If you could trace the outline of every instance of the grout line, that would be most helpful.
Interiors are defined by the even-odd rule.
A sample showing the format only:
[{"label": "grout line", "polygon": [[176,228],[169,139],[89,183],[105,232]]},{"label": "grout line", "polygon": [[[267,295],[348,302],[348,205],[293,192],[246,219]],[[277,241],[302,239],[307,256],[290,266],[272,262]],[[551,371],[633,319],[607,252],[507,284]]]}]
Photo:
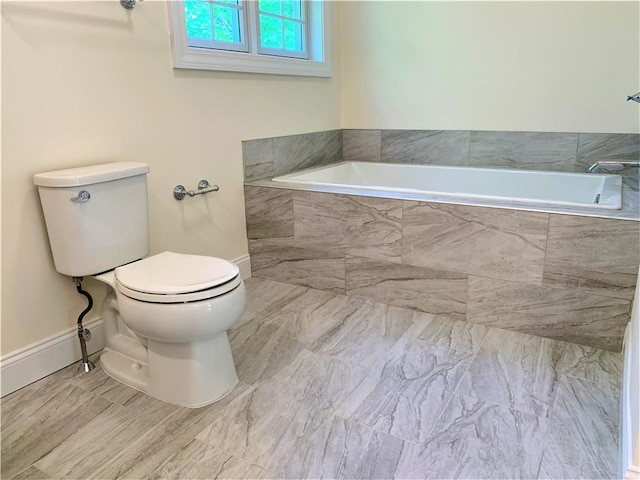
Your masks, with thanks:
[{"label": "grout line", "polygon": [[540,285],[538,286],[544,287],[544,280],[545,272],[547,264],[547,260],[549,240],[550,233],[551,215],[553,214],[547,214],[548,216],[545,242],[544,255],[542,266],[542,275],[540,281]]},{"label": "grout line", "polygon": [[580,148],[580,140],[581,134],[577,132],[577,138],[575,151],[575,155],[573,165],[574,170],[577,170],[578,165],[579,165],[578,161]]},{"label": "grout line", "polygon": [[[544,447],[542,454],[540,458],[540,462],[539,462],[537,471],[535,477],[536,480],[538,480],[539,479],[541,470],[545,455],[547,451],[548,447]],[[548,435],[548,432],[545,432],[545,436]]]},{"label": "grout line", "polygon": [[[558,375],[559,379],[558,379],[554,397],[547,415],[543,416],[532,412],[520,410],[514,406],[506,405],[479,398],[471,394],[458,393],[458,388],[462,381],[467,376],[472,364],[476,359],[478,354],[482,348],[490,332],[488,332],[483,339],[478,349],[468,367],[467,370],[454,390],[454,394],[471,397],[483,402],[498,406],[522,413],[522,414],[529,415],[544,419],[550,419],[554,411],[558,388],[560,383],[560,379],[563,375],[554,368],[554,370]],[[499,331],[500,329],[493,327],[488,327]],[[562,347],[566,350],[566,345]],[[564,356],[564,349],[562,354]],[[544,336],[539,338],[545,338]],[[510,385],[513,382],[509,382]]]},{"label": "grout line", "polygon": [[32,464],[28,466],[13,476],[11,478],[15,478],[19,476],[31,468],[33,468],[49,476],[47,477],[49,478],[55,478],[55,476],[51,475],[47,472],[39,468],[35,465],[38,462],[48,454],[47,452],[42,458],[37,460]]},{"label": "grout line", "polygon": [[422,443],[404,439],[393,434],[379,429],[375,427],[370,426],[354,420],[352,420],[341,415],[333,414],[332,417],[341,419],[345,421],[369,430],[372,432],[381,433],[387,435],[404,443],[407,443],[418,446],[422,446]]},{"label": "grout line", "polygon": [[483,338],[475,353],[472,356],[472,358],[464,373],[456,385],[452,392],[454,394],[463,395],[458,393],[458,389],[464,378],[468,376],[470,369],[472,365],[475,361],[487,338],[490,333],[489,329],[486,334]]}]

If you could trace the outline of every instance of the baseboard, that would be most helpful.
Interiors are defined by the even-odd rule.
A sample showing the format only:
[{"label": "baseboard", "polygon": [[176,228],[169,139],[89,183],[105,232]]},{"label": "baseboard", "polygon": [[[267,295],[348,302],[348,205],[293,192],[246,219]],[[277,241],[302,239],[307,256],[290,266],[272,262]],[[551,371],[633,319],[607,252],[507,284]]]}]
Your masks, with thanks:
[{"label": "baseboard", "polygon": [[231,261],[239,267],[242,278],[245,280],[251,277],[251,272],[250,255],[246,254]]},{"label": "baseboard", "polygon": [[[4,396],[47,376],[81,359],[81,351],[76,328],[72,328],[49,337],[5,355],[0,358],[0,396]],[[89,355],[104,348],[105,343],[103,321],[99,317],[84,323],[85,327],[91,329],[92,337],[87,344]]]}]

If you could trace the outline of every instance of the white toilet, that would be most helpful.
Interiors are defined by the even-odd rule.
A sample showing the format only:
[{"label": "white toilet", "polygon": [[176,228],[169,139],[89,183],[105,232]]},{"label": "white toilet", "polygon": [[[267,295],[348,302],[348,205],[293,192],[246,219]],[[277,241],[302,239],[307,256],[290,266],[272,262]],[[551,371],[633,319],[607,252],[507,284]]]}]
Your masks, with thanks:
[{"label": "white toilet", "polygon": [[242,312],[245,302],[245,288],[236,265],[220,258],[166,252],[146,258],[149,248],[146,176],[150,168],[144,163],[116,162],[36,174],[33,180],[39,192],[56,270],[71,277],[92,276],[110,286],[102,308],[107,345],[100,358],[103,370],[115,379],[164,401],[187,407],[199,407],[215,402],[232,390],[238,380],[226,331]]}]

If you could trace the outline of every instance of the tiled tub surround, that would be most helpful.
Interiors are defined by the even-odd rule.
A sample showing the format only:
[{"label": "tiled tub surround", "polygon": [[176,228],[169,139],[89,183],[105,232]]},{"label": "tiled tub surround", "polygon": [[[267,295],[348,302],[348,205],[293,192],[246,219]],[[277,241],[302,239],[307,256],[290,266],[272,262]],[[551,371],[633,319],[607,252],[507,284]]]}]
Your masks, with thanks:
[{"label": "tiled tub surround", "polygon": [[[271,187],[270,178],[313,167],[328,165],[342,161],[367,161],[391,163],[431,164],[461,166],[537,169],[585,173],[590,164],[598,160],[640,160],[640,135],[632,134],[454,131],[419,130],[336,130],[323,132],[243,141],[243,152],[245,183]],[[529,205],[516,204],[506,201],[486,199],[469,203],[475,205],[602,217],[638,220],[640,216],[640,168],[627,168],[617,173],[623,176],[622,209],[603,212],[599,209],[560,207],[541,207],[533,203]],[[448,203],[452,200],[442,196],[412,194],[390,195],[381,192],[368,194],[373,196]],[[353,193],[347,190],[338,188],[313,187],[315,191],[325,191],[337,193]],[[291,184],[279,187],[308,189]]]},{"label": "tiled tub surround", "polygon": [[[433,164],[466,166],[487,166],[541,170],[586,172],[589,165],[598,160],[640,160],[640,135],[634,134],[519,132],[411,130],[343,130],[343,159],[355,161],[377,161],[395,163]],[[638,190],[638,169],[628,168],[621,172],[625,177],[628,184]]]},{"label": "tiled tub surround", "polygon": [[640,223],[636,221],[568,215],[307,191],[247,185],[245,191],[247,226],[253,275],[381,302],[486,325],[620,352],[624,329],[629,319],[630,307],[640,260]]},{"label": "tiled tub surround", "polygon": [[[419,130],[360,130],[346,129],[253,140],[243,141],[243,155],[246,182],[269,178],[305,168],[333,163],[342,160],[465,166],[487,166],[544,170],[585,172],[589,165],[598,160],[640,160],[640,135],[633,134],[463,131]],[[627,184],[637,191],[638,187],[639,169],[628,168],[622,171]]]},{"label": "tiled tub surround", "polygon": [[255,140],[243,141],[243,157],[245,181],[250,181],[269,178],[302,169],[334,163],[340,161],[342,157],[342,139],[343,135],[341,130],[328,131]]},{"label": "tiled tub surround", "polygon": [[308,192],[309,187],[274,188],[269,177],[345,160],[424,164],[485,166],[584,172],[596,160],[634,160],[640,158],[640,135],[621,134],[401,130],[340,130],[242,142],[246,185],[247,227],[254,275],[362,297],[433,313],[446,313],[466,320],[618,351],[629,314],[629,307],[638,266],[639,244],[638,168],[624,170],[623,209],[610,211],[530,206],[532,211],[507,210],[515,206],[500,201],[483,201],[483,207],[447,204],[445,199],[407,195],[393,198],[381,193],[356,196],[350,191],[332,188],[315,188],[329,193]]}]

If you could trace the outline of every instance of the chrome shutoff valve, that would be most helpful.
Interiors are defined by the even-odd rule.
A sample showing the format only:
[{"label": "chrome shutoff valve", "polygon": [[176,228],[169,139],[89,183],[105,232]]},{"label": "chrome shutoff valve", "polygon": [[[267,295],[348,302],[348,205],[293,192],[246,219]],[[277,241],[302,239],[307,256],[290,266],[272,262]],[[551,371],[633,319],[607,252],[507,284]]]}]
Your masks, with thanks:
[{"label": "chrome shutoff valve", "polygon": [[87,342],[91,340],[91,333],[89,329],[88,328],[84,328],[81,334],[82,338]]}]

